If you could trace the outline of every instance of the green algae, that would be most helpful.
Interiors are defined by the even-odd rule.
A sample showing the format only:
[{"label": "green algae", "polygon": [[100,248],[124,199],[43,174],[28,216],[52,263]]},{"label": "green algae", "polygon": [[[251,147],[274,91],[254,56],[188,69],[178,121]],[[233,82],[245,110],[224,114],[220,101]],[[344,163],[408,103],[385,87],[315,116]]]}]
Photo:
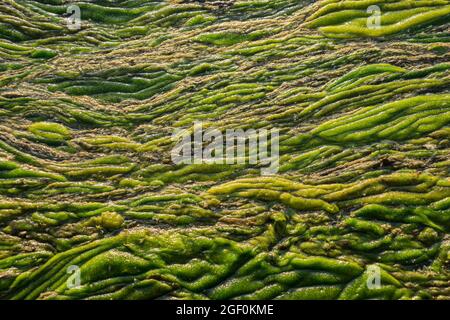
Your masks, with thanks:
[{"label": "green algae", "polygon": [[[0,237],[0,299],[442,299],[448,299],[450,209],[449,150],[450,135],[448,29],[450,4],[447,0],[357,1],[238,1],[223,7],[213,3],[171,1],[149,2],[138,0],[125,1],[80,2],[82,29],[67,29],[65,0],[39,1],[9,0],[0,4]],[[274,176],[260,177],[260,166],[252,164],[172,164],[170,155],[175,142],[170,138],[175,128],[192,129],[192,122],[201,120],[207,128],[280,129],[280,168]],[[379,5],[381,27],[372,29],[366,24],[370,5]],[[368,288],[372,268],[380,268],[380,287]],[[72,288],[70,266],[80,267],[81,285]]]}]

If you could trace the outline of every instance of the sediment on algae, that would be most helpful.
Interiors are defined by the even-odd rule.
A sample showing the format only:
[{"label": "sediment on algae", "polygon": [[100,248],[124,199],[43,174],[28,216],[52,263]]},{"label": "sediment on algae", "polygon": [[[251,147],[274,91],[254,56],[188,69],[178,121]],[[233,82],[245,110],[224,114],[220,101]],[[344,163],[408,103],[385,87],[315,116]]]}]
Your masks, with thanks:
[{"label": "sediment on algae", "polygon": [[[220,6],[217,1],[72,1],[81,8],[81,30],[70,30],[64,17],[69,3],[62,0],[3,0],[0,9],[0,299],[450,299],[450,125],[450,2],[445,0],[359,1],[238,0]],[[175,164],[171,161],[172,133],[179,128],[192,130],[194,120],[223,132],[227,129],[280,129],[280,160],[277,174],[261,177],[260,166],[249,164]],[[380,27],[372,30],[366,23],[371,5],[380,7]],[[371,290],[366,285],[373,267],[380,267],[381,286]],[[70,286],[69,266],[79,266],[80,286]]]}]

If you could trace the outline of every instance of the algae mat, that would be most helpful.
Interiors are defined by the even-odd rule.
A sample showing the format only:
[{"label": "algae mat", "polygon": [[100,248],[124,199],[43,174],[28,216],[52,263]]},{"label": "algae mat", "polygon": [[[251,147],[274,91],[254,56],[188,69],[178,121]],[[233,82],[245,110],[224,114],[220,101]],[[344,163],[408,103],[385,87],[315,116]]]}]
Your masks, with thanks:
[{"label": "algae mat", "polygon": [[[0,299],[450,299],[450,125],[450,1],[332,0],[310,1],[294,0],[174,1],[120,0],[77,1],[55,0],[1,0],[0,13]],[[174,164],[170,155],[176,143],[172,135],[177,128],[191,130],[196,120],[221,132],[229,128],[279,130],[279,168],[274,175],[261,175],[260,165],[247,162],[231,164],[204,163]],[[69,25],[76,14],[81,25]],[[78,9],[68,13],[68,6]]]}]

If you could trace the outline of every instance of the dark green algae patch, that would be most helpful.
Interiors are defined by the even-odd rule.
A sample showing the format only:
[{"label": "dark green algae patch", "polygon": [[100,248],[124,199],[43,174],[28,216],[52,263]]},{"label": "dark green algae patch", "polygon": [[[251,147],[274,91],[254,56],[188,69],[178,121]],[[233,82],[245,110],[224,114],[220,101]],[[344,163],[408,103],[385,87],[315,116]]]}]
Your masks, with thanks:
[{"label": "dark green algae patch", "polygon": [[[67,1],[53,0],[30,1],[4,0],[0,6],[0,299],[450,299],[450,126],[450,2],[442,0],[404,1],[314,1],[282,0],[230,1],[225,7],[214,1],[74,1],[81,9],[82,29],[69,30],[63,16],[67,8]],[[208,164],[176,165],[171,162],[172,132],[177,128],[190,128],[195,120],[219,129],[280,128],[280,169],[275,176],[262,177],[258,166]],[[366,24],[370,5],[379,5],[381,28],[369,29]],[[381,287],[369,289],[366,285],[375,266],[380,268]],[[79,266],[81,286],[70,286],[69,266]]]}]

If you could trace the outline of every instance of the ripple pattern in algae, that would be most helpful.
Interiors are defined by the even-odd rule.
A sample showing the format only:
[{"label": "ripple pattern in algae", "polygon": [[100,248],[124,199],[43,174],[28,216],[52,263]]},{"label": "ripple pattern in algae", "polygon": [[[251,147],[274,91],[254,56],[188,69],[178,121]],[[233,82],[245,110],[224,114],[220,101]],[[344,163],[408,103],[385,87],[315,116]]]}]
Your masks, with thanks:
[{"label": "ripple pattern in algae", "polygon": [[[240,0],[227,2],[118,0],[74,1],[82,9],[82,30],[68,30],[63,16],[68,0],[2,0],[0,8],[0,298],[11,299],[450,299],[449,249],[450,215],[450,53],[449,36],[450,2],[445,0],[357,1]],[[280,128],[280,170],[276,176],[260,177],[258,167],[247,165],[173,165],[170,159],[173,129],[189,127],[197,120],[218,128]],[[381,27],[375,30],[366,28],[367,8],[375,3],[381,7]],[[381,267],[381,288],[368,290],[366,283],[371,265]],[[81,267],[81,287],[69,288],[67,268],[72,265]]]}]

